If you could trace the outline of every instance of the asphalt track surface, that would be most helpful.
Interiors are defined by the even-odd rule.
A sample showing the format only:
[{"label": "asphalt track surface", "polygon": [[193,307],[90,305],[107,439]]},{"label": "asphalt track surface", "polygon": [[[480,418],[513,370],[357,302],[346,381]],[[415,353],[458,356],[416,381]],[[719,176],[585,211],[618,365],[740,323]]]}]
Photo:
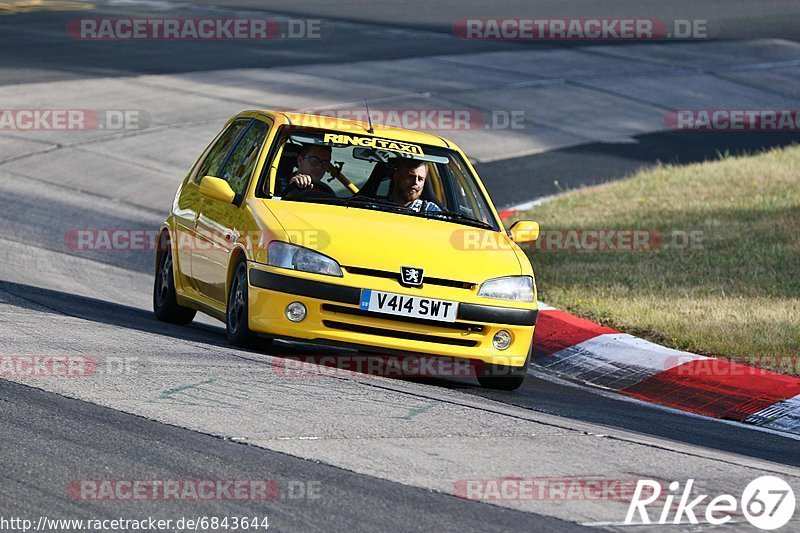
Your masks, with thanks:
[{"label": "asphalt track surface", "polygon": [[[309,479],[325,488],[324,497],[312,500],[300,500],[301,491],[314,490],[314,485],[295,485],[294,491],[269,501],[267,513],[262,502],[202,502],[157,502],[147,510],[150,516],[176,520],[185,516],[269,516],[270,523],[281,530],[289,523],[294,530],[349,530],[464,531],[479,525],[483,531],[502,531],[533,526],[557,532],[575,530],[575,525],[547,517],[531,517],[528,513],[468,502],[452,496],[380,480],[289,456],[236,443],[163,424],[155,424],[145,419],[3,381],[0,385],[0,400],[3,406],[3,485],[18,487],[4,495],[3,515],[89,516],[99,519],[134,516],[141,511],[141,502],[121,502],[112,505],[65,500],[62,482],[69,482],[76,471],[92,471],[98,479],[186,479],[271,479],[284,484]],[[33,459],[21,463],[21,456]]]},{"label": "asphalt track surface", "polygon": [[[244,389],[271,424],[287,425],[285,432],[269,433],[244,401],[229,411],[212,402],[198,406],[160,404],[147,394],[168,384],[191,383],[195,373],[210,377],[234,371],[239,381],[280,364],[269,350],[250,352],[227,348],[222,328],[207,319],[184,329],[160,324],[147,309],[151,255],[133,252],[68,255],[63,251],[63,228],[155,226],[164,214],[130,205],[101,205],[103,200],[63,186],[44,193],[41,181],[0,177],[4,208],[0,213],[0,353],[104,353],[136,357],[146,373],[128,377],[101,376],[93,385],[0,381],[0,516],[79,518],[267,514],[277,530],[506,530],[567,531],[622,513],[589,510],[580,502],[543,503],[518,509],[456,498],[445,489],[461,466],[474,462],[470,477],[569,475],[554,465],[575,465],[570,476],[671,476],[674,480],[716,471],[714,481],[737,488],[759,473],[777,472],[797,482],[800,463],[797,441],[784,436],[650,406],[532,375],[517,393],[484,391],[471,381],[409,381],[372,377],[324,380],[298,396],[284,386]],[[425,6],[425,17],[411,15],[414,5],[399,10],[384,3],[336,9],[321,4],[277,2],[275,11],[322,15],[381,25],[367,47],[338,27],[333,41],[281,44],[266,54],[250,43],[192,44],[167,49],[164,43],[133,43],[122,53],[94,43],[64,43],[55,37],[74,13],[39,12],[0,17],[0,84],[59,81],[145,74],[349,61],[354,53],[367,60],[514,48],[520,44],[454,42],[435,35],[448,27],[449,5]],[[699,161],[719,151],[753,150],[793,142],[789,135],[679,137],[666,133],[643,136],[639,145],[586,145],[524,158],[487,163],[482,170],[499,204],[513,199],[522,182],[514,175],[537,176],[541,195],[555,191],[548,168],[575,169],[575,176],[613,179],[656,160]],[[320,482],[323,497],[311,500],[285,498],[270,502],[84,502],[68,498],[64,487],[74,479],[228,479],[233,478]],[[726,31],[794,39],[798,26],[788,3],[756,4],[709,3],[732,22]],[[336,402],[355,397],[371,406],[362,425],[336,410]],[[481,11],[478,3],[460,3],[464,16],[519,16],[512,3],[496,13]],[[305,435],[332,442],[329,447],[306,447]],[[604,470],[615,454],[624,459],[629,467]],[[309,353],[310,347],[278,346],[278,353]],[[400,416],[391,409],[406,401],[412,414]],[[134,5],[123,8],[139,15],[150,13],[148,6]],[[520,439],[522,446],[502,448],[501,439]],[[502,461],[495,456],[494,447],[515,452]],[[235,430],[249,429],[254,433],[234,442]],[[426,436],[432,440],[415,449],[409,442]],[[298,410],[270,410],[289,402]],[[402,24],[405,28],[392,33],[385,27]],[[342,428],[330,419],[342,416]]]},{"label": "asphalt track surface", "polygon": [[[450,33],[456,20],[475,18],[589,18],[593,17],[624,18],[633,17],[661,19],[667,22],[675,20],[705,20],[709,38],[717,39],[781,38],[795,40],[800,37],[800,32],[794,22],[797,15],[797,5],[789,0],[780,0],[767,3],[751,2],[744,0],[715,0],[705,1],[679,0],[668,2],[653,0],[614,0],[600,3],[592,0],[577,0],[566,3],[560,0],[512,0],[501,2],[486,2],[479,0],[450,0],[439,2],[420,0],[406,2],[357,0],[345,4],[306,0],[274,0],[269,3],[269,9],[298,16],[319,16],[333,19],[374,23],[394,27],[398,26]],[[237,6],[257,6],[262,4],[251,0],[200,0],[197,4]]]},{"label": "asphalt track surface", "polygon": [[[84,14],[128,17],[187,16],[186,4],[144,0],[108,0],[89,12],[58,12],[38,11],[0,18],[0,85],[58,81],[150,74],[174,74],[230,69],[284,67],[357,61],[390,60],[448,54],[473,54],[482,52],[589,45],[578,40],[566,43],[461,40],[451,38],[453,18],[531,16],[529,2],[510,2],[498,7],[477,2],[434,3],[352,2],[345,4],[321,2],[271,2],[267,13],[272,17],[322,17],[322,39],[272,40],[268,49],[254,41],[173,42],[155,41],[118,42],[109,47],[102,41],[83,41],[63,38],[66,23]],[[751,153],[800,141],[798,132],[745,134],[720,132],[661,132],[634,135],[629,143],[599,141],[522,157],[513,157],[476,165],[497,205],[504,208],[534,196],[546,196],[567,189],[610,181],[657,162],[686,163],[715,159],[720,153]],[[606,3],[602,9],[590,8],[588,3],[534,2],[536,17],[617,16],[621,17],[700,18],[715,22],[708,36],[714,39],[783,38],[800,40],[796,24],[800,11],[793,2],[772,2],[767,6],[754,2],[679,2],[663,8],[660,2],[617,2]],[[220,16],[221,12],[245,17],[264,7],[260,2],[233,0],[195,2],[194,15]],[[359,25],[364,22],[371,24],[366,30]]]}]

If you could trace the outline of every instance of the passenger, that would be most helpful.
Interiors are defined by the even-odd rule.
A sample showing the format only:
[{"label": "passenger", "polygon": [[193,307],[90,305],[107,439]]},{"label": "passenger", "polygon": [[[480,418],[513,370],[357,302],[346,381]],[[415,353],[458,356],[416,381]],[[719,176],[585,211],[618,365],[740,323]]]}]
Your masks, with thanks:
[{"label": "passenger", "polygon": [[428,171],[428,166],[426,162],[407,158],[398,159],[397,165],[391,177],[392,185],[388,200],[406,207],[414,211],[442,211],[436,203],[421,199]]}]

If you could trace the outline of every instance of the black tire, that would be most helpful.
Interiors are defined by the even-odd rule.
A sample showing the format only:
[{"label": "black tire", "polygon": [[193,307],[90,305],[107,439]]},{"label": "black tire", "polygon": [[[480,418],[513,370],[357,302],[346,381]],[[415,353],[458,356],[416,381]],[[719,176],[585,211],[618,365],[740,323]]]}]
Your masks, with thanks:
[{"label": "black tire", "polygon": [[179,305],[177,301],[174,278],[172,251],[168,240],[162,240],[162,247],[156,269],[153,293],[153,306],[155,317],[161,321],[179,325],[185,325],[191,323],[196,314],[196,310]]},{"label": "black tire", "polygon": [[524,364],[520,367],[516,367],[507,365],[499,365],[484,363],[477,366],[477,378],[481,386],[495,390],[512,391],[521,387],[527,374],[528,367],[532,356],[532,350],[533,346],[532,343]]},{"label": "black tire", "polygon": [[249,329],[249,312],[247,266],[245,259],[240,259],[235,267],[231,278],[226,310],[226,320],[227,338],[232,345],[239,347],[253,347],[258,339],[256,334]]}]

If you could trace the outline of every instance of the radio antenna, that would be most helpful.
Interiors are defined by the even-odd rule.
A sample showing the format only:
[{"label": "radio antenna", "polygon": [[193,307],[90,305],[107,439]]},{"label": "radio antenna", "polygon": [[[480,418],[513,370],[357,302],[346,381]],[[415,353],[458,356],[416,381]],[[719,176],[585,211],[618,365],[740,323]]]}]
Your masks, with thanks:
[{"label": "radio antenna", "polygon": [[366,108],[369,127],[367,131],[368,133],[373,134],[374,134],[374,129],[366,97],[365,100],[365,106]]}]

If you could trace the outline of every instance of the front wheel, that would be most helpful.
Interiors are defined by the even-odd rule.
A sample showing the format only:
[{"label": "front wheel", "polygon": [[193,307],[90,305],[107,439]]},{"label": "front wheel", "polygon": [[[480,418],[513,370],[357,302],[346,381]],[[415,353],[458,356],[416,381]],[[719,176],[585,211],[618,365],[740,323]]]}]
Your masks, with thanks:
[{"label": "front wheel", "polygon": [[251,347],[256,343],[257,335],[249,329],[249,312],[247,266],[246,261],[242,258],[235,268],[231,279],[226,312],[226,320],[227,338],[232,345],[239,347]]},{"label": "front wheel", "polygon": [[154,314],[158,320],[180,325],[189,324],[195,318],[196,310],[181,306],[177,301],[174,278],[172,251],[168,241],[164,241],[163,248],[160,255],[155,275],[153,297]]},{"label": "front wheel", "polygon": [[522,386],[526,375],[531,358],[533,346],[531,342],[531,347],[523,365],[519,367],[483,363],[478,366],[477,378],[482,387],[498,390],[512,391],[517,389]]}]

